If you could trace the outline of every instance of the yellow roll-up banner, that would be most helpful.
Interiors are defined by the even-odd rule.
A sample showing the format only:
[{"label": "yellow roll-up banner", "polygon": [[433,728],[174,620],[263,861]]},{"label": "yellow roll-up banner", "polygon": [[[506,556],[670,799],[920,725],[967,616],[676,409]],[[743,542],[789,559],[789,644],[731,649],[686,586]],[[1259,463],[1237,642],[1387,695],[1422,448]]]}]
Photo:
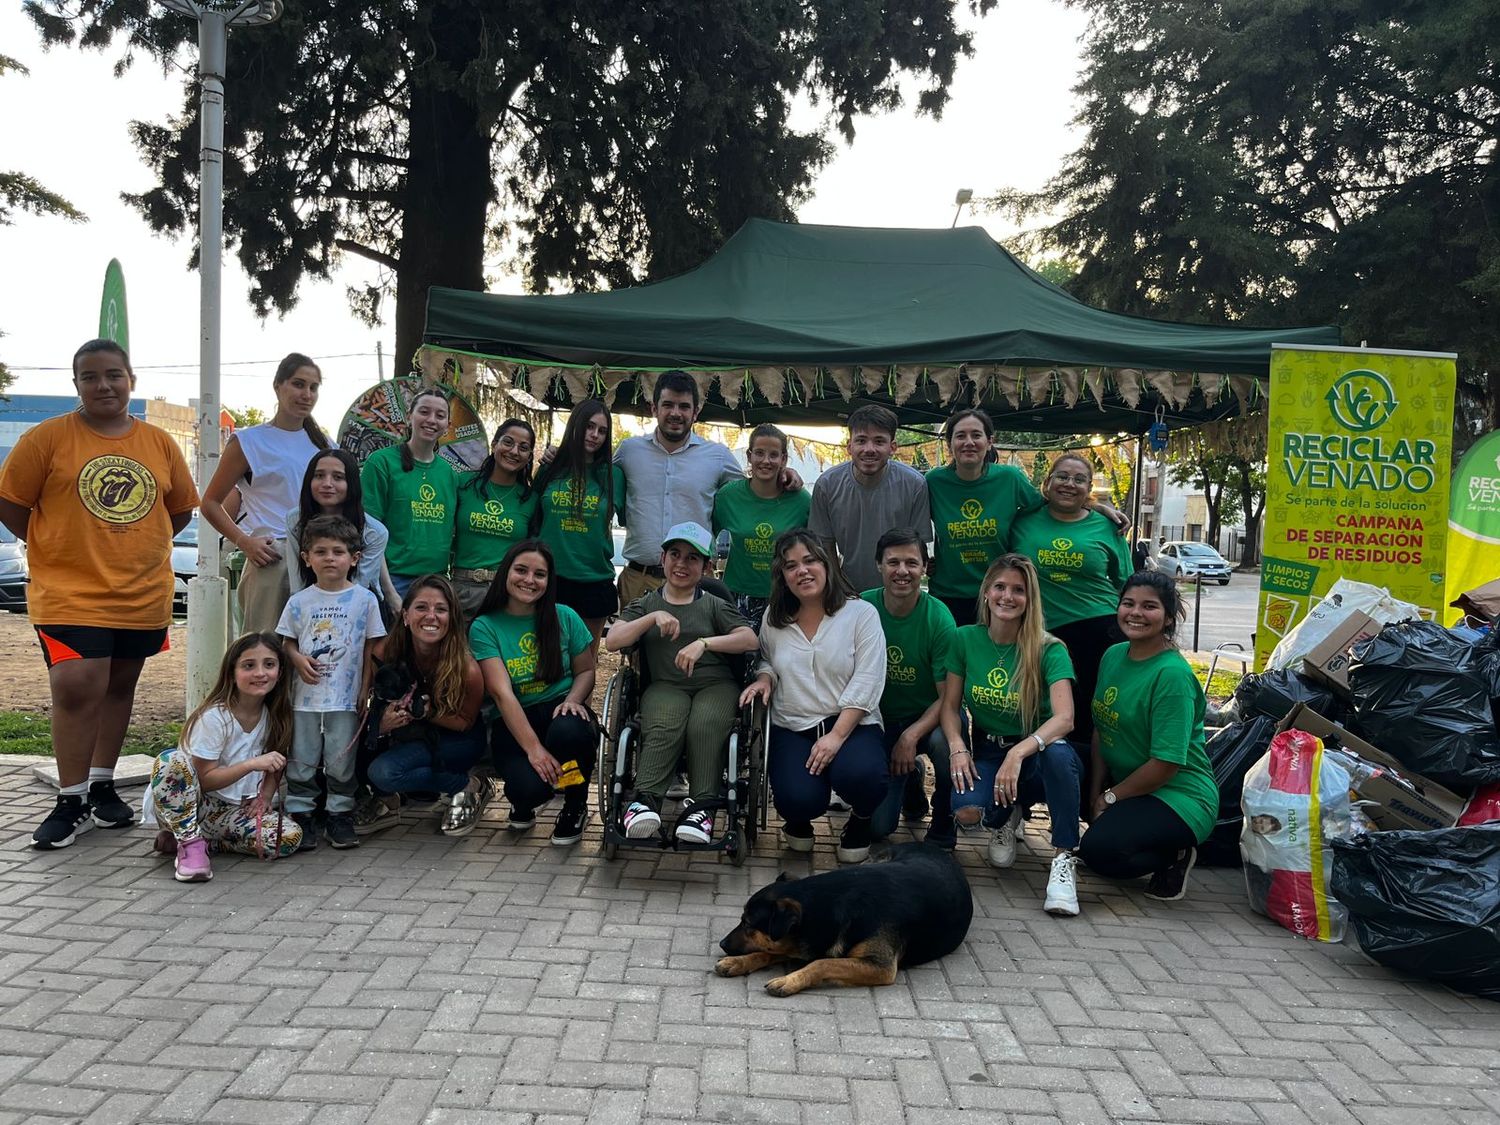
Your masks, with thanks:
[{"label": "yellow roll-up banner", "polygon": [[1260,597],[1256,625],[1256,669],[1261,669],[1278,642],[1340,577],[1385,587],[1395,596],[1440,616],[1444,595],[1456,355],[1347,348],[1308,348],[1274,345],[1270,371],[1266,499]]}]

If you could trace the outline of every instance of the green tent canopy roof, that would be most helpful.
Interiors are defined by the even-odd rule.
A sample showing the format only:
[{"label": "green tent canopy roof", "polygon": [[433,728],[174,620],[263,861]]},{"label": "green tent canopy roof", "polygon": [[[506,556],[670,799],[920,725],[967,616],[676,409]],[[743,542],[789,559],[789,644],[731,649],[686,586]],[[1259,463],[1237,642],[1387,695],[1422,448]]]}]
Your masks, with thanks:
[{"label": "green tent canopy roof", "polygon": [[469,357],[558,407],[594,393],[627,410],[648,398],[655,373],[676,367],[695,373],[706,394],[705,421],[832,423],[862,401],[892,404],[907,423],[940,420],[954,404],[979,401],[1007,428],[1060,432],[1145,429],[1160,406],[1180,425],[1222,417],[1262,394],[1272,343],[1339,344],[1337,328],[1254,329],[1173,323],[1112,313],[1083,304],[1020,263],[980,228],[925,230],[809,226],[750,220],[711,259],[685,274],[649,285],[604,293],[510,296],[433,287],[429,295],[422,365],[431,372],[445,360]]}]

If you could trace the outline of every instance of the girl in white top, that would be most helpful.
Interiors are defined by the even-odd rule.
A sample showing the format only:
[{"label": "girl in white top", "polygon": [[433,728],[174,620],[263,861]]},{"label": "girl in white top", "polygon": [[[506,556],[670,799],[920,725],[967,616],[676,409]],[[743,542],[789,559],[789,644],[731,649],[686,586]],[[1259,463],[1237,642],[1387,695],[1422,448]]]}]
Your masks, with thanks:
[{"label": "girl in white top", "polygon": [[811,851],[814,835],[812,821],[827,812],[834,788],[852,808],[836,853],[841,862],[858,863],[869,855],[871,815],[887,791],[887,768],[879,709],[886,673],[885,641],[876,607],[857,598],[819,536],[803,528],[782,533],[774,545],[771,593],[761,633],[762,658],[756,680],[742,695],[741,706],[757,700],[770,704],[772,722],[768,766],[775,807],[784,820],[783,837],[789,851]]},{"label": "girl in white top", "polygon": [[162,753],[155,762],[147,800],[163,830],[157,836],[156,851],[175,856],[175,878],[183,882],[207,881],[212,875],[208,848],[275,858],[292,855],[301,844],[301,829],[289,814],[283,818],[273,807],[292,734],[292,708],[281,643],[273,634],[248,634],[235,641],[226,653],[215,685],[184,725],[179,746]]},{"label": "girl in white top", "polygon": [[[237,589],[245,632],[272,632],[290,594],[284,561],[286,514],[298,504],[298,490],[310,458],[332,444],[311,416],[321,385],[320,368],[307,356],[294,352],[281,360],[273,381],[278,407],[270,422],[236,432],[225,445],[218,467],[202,496],[201,511],[207,522],[245,555],[246,564]],[[225,501],[236,487],[241,494],[239,523],[224,508]]]},{"label": "girl in white top", "polygon": [[[285,536],[289,544],[300,543],[302,525],[318,515],[341,516],[354,525],[361,535],[360,555],[353,579],[355,584],[368,589],[395,614],[401,610],[402,598],[397,595],[385,563],[385,551],[389,538],[388,530],[380,521],[365,513],[359,463],[350,452],[335,448],[318,453],[308,463],[301,487],[299,504],[286,513]],[[304,569],[298,550],[285,551],[290,595],[314,583],[310,572]]]}]

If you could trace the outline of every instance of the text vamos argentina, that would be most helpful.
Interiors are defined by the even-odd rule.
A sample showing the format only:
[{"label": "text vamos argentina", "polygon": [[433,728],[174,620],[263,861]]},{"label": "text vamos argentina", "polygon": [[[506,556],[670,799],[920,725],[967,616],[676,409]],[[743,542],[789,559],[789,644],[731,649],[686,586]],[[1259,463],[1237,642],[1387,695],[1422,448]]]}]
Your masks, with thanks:
[{"label": "text vamos argentina", "polygon": [[1428,492],[1436,482],[1434,464],[1436,445],[1423,439],[1399,439],[1389,443],[1377,436],[1354,436],[1287,433],[1283,437],[1283,466],[1291,485],[1321,489]]}]

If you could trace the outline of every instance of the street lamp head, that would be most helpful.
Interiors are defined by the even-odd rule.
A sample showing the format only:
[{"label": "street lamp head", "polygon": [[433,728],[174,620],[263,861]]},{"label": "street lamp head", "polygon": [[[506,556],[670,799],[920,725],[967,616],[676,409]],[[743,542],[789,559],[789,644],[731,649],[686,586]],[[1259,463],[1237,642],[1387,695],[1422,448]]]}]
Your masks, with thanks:
[{"label": "street lamp head", "polygon": [[956,206],[961,206],[965,204],[970,203],[973,197],[973,190],[969,188],[962,188],[957,191],[954,202]]},{"label": "street lamp head", "polygon": [[266,25],[274,22],[282,15],[283,5],[282,0],[159,0],[163,6],[171,11],[197,19],[208,13],[220,15],[228,26],[237,27]]}]

